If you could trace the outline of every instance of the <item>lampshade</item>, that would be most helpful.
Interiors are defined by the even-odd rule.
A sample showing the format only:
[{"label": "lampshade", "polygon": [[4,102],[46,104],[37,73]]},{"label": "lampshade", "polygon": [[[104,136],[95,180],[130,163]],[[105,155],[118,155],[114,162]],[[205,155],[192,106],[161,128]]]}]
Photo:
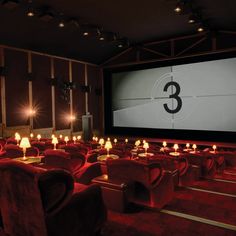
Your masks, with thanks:
[{"label": "lampshade", "polygon": [[216,147],[218,146],[214,145],[212,147],[214,151],[218,148]]},{"label": "lampshade", "polygon": [[197,148],[197,145],[195,144],[193,144],[192,148],[195,149]]},{"label": "lampshade", "polygon": [[21,140],[20,145],[18,145],[22,148],[27,148],[31,147],[29,140],[27,137],[23,137]]},{"label": "lampshade", "polygon": [[112,147],[112,145],[110,141],[106,141],[105,145],[105,149],[111,149]]},{"label": "lampshade", "polygon": [[102,145],[104,144],[104,139],[102,138],[100,139],[99,140],[99,144]]},{"label": "lampshade", "polygon": [[138,140],[136,141],[135,142],[135,146],[137,147],[142,143],[140,142],[142,141]]},{"label": "lampshade", "polygon": [[146,141],[143,145],[143,146],[144,149],[148,149],[149,147],[149,145]]},{"label": "lampshade", "polygon": [[179,148],[178,144],[174,144],[173,148],[176,150]]},{"label": "lampshade", "polygon": [[80,140],[81,138],[80,134],[78,137],[77,135],[77,140]]},{"label": "lampshade", "polygon": [[58,140],[57,137],[54,137],[52,140],[52,144],[58,144]]},{"label": "lampshade", "polygon": [[190,144],[188,142],[186,145],[186,148],[190,148]]}]

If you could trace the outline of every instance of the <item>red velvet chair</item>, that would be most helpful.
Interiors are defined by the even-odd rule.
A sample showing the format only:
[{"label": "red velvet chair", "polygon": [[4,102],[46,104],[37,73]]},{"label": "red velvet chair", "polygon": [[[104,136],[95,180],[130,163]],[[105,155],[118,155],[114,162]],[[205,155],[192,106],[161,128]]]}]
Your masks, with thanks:
[{"label": "red velvet chair", "polygon": [[2,181],[0,189],[0,205],[2,222],[1,229],[7,236],[63,236],[79,236],[77,235],[91,236],[96,234],[100,230],[106,219],[106,210],[102,198],[100,187],[96,185],[87,186],[79,184],[74,184],[72,176],[69,173],[62,170],[47,171],[28,165],[10,160],[2,160],[0,163],[0,177]]},{"label": "red velvet chair", "polygon": [[[5,154],[2,157],[12,158],[23,157],[23,153],[22,149],[18,146],[13,144],[6,144],[4,147]],[[35,156],[35,157],[39,155],[39,151],[38,148],[34,147],[29,147],[31,148],[27,148],[26,152],[26,156]]]},{"label": "red velvet chair", "polygon": [[58,169],[63,169],[69,171],[73,176],[84,164],[84,159],[83,161],[80,157],[76,158],[77,157],[72,158],[70,153],[65,152],[58,150],[47,149],[44,153],[45,158],[44,159],[44,165],[41,166],[44,168],[51,169],[60,168]]},{"label": "red velvet chair", "polygon": [[154,161],[150,162],[146,162],[138,161],[127,159],[118,159],[116,160],[107,160],[107,165],[108,177],[109,181],[121,181],[130,186],[130,195],[128,200],[137,203],[150,206],[152,207],[161,208],[167,204],[172,200],[174,191],[173,179],[171,174],[164,171],[159,163]]}]

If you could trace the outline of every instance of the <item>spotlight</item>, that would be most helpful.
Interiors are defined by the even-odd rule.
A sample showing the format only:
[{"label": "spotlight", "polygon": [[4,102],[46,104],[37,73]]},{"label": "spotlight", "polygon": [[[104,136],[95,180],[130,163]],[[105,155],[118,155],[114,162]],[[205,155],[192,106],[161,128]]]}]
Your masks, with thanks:
[{"label": "spotlight", "polygon": [[199,25],[197,29],[198,32],[203,32],[205,29],[206,28],[202,25]]},{"label": "spotlight", "polygon": [[32,17],[35,15],[34,10],[32,5],[32,1],[30,0],[29,1],[28,3],[27,16]]},{"label": "spotlight", "polygon": [[62,28],[66,26],[65,25],[63,21],[60,21],[58,25],[61,29]]},{"label": "spotlight", "polygon": [[196,16],[192,15],[190,15],[188,21],[189,24],[193,24],[197,22],[197,20]]},{"label": "spotlight", "polygon": [[184,2],[183,1],[179,1],[176,5],[174,9],[175,12],[179,14],[180,13],[184,10]]},{"label": "spotlight", "polygon": [[117,48],[118,47],[119,48],[128,47],[129,45],[129,41],[128,40],[123,38],[123,39],[118,40]]}]

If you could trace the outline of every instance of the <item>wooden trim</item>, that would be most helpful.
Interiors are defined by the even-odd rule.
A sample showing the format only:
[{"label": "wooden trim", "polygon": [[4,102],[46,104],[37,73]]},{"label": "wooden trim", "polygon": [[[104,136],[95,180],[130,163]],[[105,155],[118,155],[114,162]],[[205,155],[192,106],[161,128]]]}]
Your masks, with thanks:
[{"label": "wooden trim", "polygon": [[46,53],[42,53],[26,49],[22,49],[10,46],[2,45],[0,45],[1,48],[14,50],[23,52],[30,53],[37,55],[46,56],[52,58],[65,60],[75,62],[81,63],[86,65],[97,66],[98,66],[98,65],[91,63],[77,60],[69,58],[57,56],[55,55],[51,55]]},{"label": "wooden trim", "polygon": [[[5,87],[5,76],[1,75],[3,76],[0,76],[1,82],[1,102],[2,118],[2,124],[3,124],[2,126],[3,128],[6,127],[6,104]],[[4,48],[2,47],[0,47],[0,64],[3,68],[5,66],[4,53]]]},{"label": "wooden trim", "polygon": [[[70,115],[72,116],[74,115],[73,108],[73,91],[74,90],[70,89]],[[69,61],[69,81],[72,82],[73,78],[72,63],[72,61]],[[73,130],[73,126],[74,124],[73,123],[75,122],[71,121],[70,124],[71,133]]]},{"label": "wooden trim", "polygon": [[169,55],[162,53],[159,52],[155,50],[144,47],[140,48],[142,49],[155,54],[163,57],[169,57]]},{"label": "wooden trim", "polygon": [[[28,81],[28,85],[29,99],[29,108],[32,109],[33,109],[33,94],[32,85],[32,81]],[[28,72],[29,74],[32,73],[32,56],[31,52],[28,52]],[[33,116],[29,116],[30,129],[33,129]]]},{"label": "wooden trim", "polygon": [[[88,92],[85,92],[85,112],[87,115],[89,111],[88,98]],[[85,65],[85,86],[88,86],[88,67],[89,66]]]},{"label": "wooden trim", "polygon": [[[56,129],[56,125],[55,110],[55,86],[51,86],[51,93],[52,101],[51,99],[52,105],[52,125],[54,131]],[[55,79],[54,64],[54,59],[52,56],[50,59],[50,73],[51,79]]]}]

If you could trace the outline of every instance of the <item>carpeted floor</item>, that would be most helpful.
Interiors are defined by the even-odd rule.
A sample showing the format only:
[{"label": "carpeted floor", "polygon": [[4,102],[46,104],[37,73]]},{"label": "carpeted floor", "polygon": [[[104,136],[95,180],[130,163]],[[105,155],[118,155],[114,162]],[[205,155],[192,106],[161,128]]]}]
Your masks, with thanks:
[{"label": "carpeted floor", "polygon": [[[157,210],[153,210],[139,207],[134,207],[127,213],[120,213],[109,211],[108,216],[108,221],[105,226],[102,233],[103,236],[155,236],[159,235],[168,236],[208,236],[212,235],[217,236],[236,236],[236,231],[231,230],[196,221],[175,216],[164,213]],[[236,198],[231,196],[226,196],[212,193],[193,190],[184,187],[176,189],[174,200],[163,209],[167,210],[182,213],[236,226]],[[191,187],[212,191],[236,195],[236,183],[228,183],[211,180],[203,180],[196,183]]]}]

